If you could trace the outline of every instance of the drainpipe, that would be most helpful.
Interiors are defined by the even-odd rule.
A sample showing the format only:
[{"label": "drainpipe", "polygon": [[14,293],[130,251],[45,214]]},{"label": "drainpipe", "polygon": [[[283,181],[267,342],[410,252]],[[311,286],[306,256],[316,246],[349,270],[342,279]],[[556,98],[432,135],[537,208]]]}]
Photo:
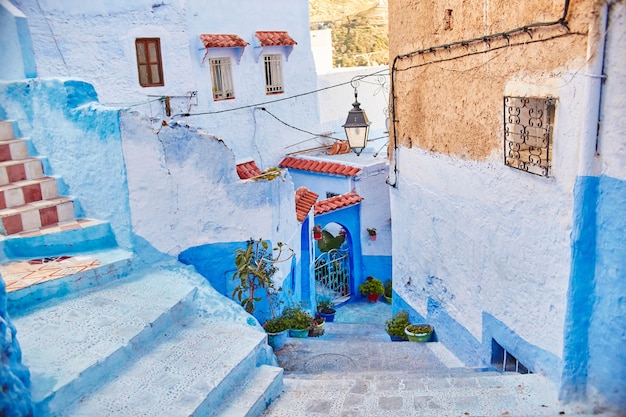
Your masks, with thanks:
[{"label": "drainpipe", "polygon": [[606,76],[603,74],[604,66],[604,59],[609,2],[607,0],[601,7],[599,18],[595,20],[590,28],[590,32],[594,39],[588,43],[587,58],[589,63],[585,86],[588,106],[587,104],[584,115],[583,132],[580,150],[579,161],[578,176],[590,176],[597,174],[595,160],[598,153],[598,138],[600,119],[600,111],[603,80]]},{"label": "drainpipe", "polygon": [[589,359],[590,326],[596,294],[595,272],[596,258],[596,239],[597,227],[596,210],[598,195],[598,178],[592,178],[599,167],[596,161],[603,77],[605,44],[609,5],[606,1],[600,11],[600,15],[590,27],[590,39],[587,54],[589,64],[585,82],[586,104],[583,115],[583,131],[580,139],[579,156],[579,163],[573,201],[573,227],[571,237],[571,264],[570,279],[567,297],[567,309],[564,326],[565,332],[564,337],[563,370],[559,397],[563,402],[584,401],[588,398],[587,383]]}]

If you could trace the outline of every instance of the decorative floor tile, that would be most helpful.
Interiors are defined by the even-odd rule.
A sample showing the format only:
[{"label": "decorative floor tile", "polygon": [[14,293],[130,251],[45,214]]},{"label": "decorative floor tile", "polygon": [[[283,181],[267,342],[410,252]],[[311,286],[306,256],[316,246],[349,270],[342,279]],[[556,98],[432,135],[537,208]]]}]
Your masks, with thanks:
[{"label": "decorative floor tile", "polygon": [[16,262],[4,265],[0,265],[0,273],[6,284],[7,292],[11,292],[44,282],[75,274],[96,268],[100,265],[100,260],[85,256],[76,257],[66,256],[53,257],[41,258],[24,261]]}]

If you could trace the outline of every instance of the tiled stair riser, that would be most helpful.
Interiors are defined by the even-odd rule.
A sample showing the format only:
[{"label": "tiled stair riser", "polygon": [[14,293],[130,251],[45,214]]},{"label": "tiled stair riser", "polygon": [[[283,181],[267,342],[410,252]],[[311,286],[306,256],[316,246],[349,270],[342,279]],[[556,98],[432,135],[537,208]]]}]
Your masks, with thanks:
[{"label": "tiled stair riser", "polygon": [[0,139],[0,162],[12,160],[17,160],[24,159],[28,158],[28,152],[25,140],[21,139],[16,139],[4,140]]},{"label": "tiled stair riser", "polygon": [[34,180],[43,177],[43,166],[40,159],[36,158],[27,158],[25,159],[0,162],[0,185],[6,185],[15,182],[27,180]]},{"label": "tiled stair riser", "polygon": [[37,201],[54,198],[58,196],[58,187],[56,179],[52,177],[44,177],[34,180],[23,181],[4,186],[0,186],[0,210],[20,206]]},{"label": "tiled stair riser", "polygon": [[71,198],[67,197],[58,197],[51,199],[38,201],[16,208],[8,208],[0,211],[0,217],[2,217],[2,223],[0,232],[5,235],[9,235],[33,230],[63,222],[74,220],[74,204]]},{"label": "tiled stair riser", "polygon": [[0,121],[0,140],[6,140],[13,139],[14,137],[13,126],[13,122],[9,121]]}]

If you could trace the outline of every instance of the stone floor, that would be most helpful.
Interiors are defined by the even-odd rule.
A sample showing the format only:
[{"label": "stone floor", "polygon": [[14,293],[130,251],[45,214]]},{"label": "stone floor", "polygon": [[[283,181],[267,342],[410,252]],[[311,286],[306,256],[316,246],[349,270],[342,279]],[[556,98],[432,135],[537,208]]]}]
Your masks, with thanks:
[{"label": "stone floor", "polygon": [[391,315],[391,305],[382,302],[372,303],[347,303],[339,308],[334,322],[325,324],[325,333],[319,338],[289,339],[284,348],[276,352],[279,364],[284,370],[284,387],[280,397],[267,408],[264,415],[275,417],[322,416],[326,417],[399,416],[554,416],[583,414],[572,408],[565,408],[558,402],[556,390],[552,382],[540,375],[531,374],[499,373],[490,368],[465,368],[461,362],[440,343],[391,342],[385,331],[385,322]]}]

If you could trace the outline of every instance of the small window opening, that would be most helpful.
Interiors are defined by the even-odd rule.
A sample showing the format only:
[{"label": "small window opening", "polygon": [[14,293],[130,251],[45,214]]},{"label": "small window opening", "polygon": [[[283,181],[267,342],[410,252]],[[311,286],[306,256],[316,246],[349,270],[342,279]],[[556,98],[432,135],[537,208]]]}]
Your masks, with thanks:
[{"label": "small window opening", "polygon": [[522,374],[527,374],[532,373],[525,365],[520,362],[497,342],[495,339],[492,339],[492,352],[491,363],[498,371],[505,372],[514,372]]}]

